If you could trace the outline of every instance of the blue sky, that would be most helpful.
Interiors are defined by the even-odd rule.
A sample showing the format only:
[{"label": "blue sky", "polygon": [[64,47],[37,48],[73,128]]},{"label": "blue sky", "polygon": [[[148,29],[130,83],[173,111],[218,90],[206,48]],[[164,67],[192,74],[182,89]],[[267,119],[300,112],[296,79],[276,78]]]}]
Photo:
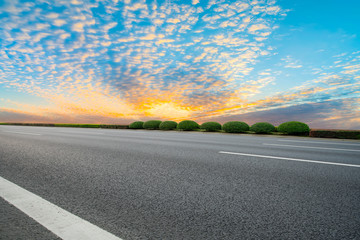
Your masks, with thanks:
[{"label": "blue sky", "polygon": [[0,122],[67,122],[90,123],[127,123],[137,120],[158,119],[210,121],[245,120],[250,124],[260,121],[269,121],[275,124],[292,120],[305,121],[313,128],[327,128],[360,129],[359,90],[360,74],[359,1],[306,1],[283,0],[276,1],[172,0],[168,1],[138,0],[112,0],[102,1],[64,0],[54,1],[46,0],[24,1],[0,1]]}]

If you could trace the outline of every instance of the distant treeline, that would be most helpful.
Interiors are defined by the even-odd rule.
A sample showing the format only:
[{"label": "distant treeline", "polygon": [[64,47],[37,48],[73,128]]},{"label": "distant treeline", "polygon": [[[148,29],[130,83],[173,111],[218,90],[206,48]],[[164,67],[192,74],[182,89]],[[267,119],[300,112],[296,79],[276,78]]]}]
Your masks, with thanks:
[{"label": "distant treeline", "polygon": [[[323,129],[310,129],[306,124],[298,122],[287,122],[276,127],[275,127],[268,123],[256,123],[250,127],[246,123],[240,122],[229,122],[222,125],[216,122],[207,122],[200,125],[193,121],[186,120],[179,123],[179,124],[173,121],[169,121],[149,120],[151,121],[144,122],[140,121],[134,122],[129,125],[92,124],[67,124],[45,123],[0,123],[0,125],[34,126],[47,127],[66,127],[89,128],[125,129],[146,129],[175,130],[186,130],[209,131],[217,132],[240,133],[249,133],[272,134],[278,134],[299,135],[320,138],[329,138],[352,139],[360,139],[360,130],[345,130]],[[297,125],[292,126],[294,123]]]},{"label": "distant treeline", "polygon": [[0,125],[10,125],[27,126],[31,126],[50,127],[68,127],[87,128],[100,128],[119,129],[126,129],[130,127],[127,125],[117,125],[99,124],[63,124],[45,123],[0,123]]}]

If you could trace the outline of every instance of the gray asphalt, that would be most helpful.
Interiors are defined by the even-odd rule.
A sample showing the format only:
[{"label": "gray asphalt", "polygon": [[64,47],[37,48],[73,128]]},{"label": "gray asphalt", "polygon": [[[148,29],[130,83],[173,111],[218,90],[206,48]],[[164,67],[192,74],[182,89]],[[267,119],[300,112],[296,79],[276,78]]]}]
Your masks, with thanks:
[{"label": "gray asphalt", "polygon": [[[45,199],[123,239],[360,239],[360,168],[245,156],[220,154],[219,151],[242,153],[360,165],[360,141],[233,134],[187,132],[171,132],[136,130],[123,130],[0,126],[0,176],[40,196]],[[0,239],[6,239],[12,235],[16,239],[52,239],[53,235],[3,200],[1,204],[0,225]],[[21,222],[22,227],[9,227],[13,224]]]}]

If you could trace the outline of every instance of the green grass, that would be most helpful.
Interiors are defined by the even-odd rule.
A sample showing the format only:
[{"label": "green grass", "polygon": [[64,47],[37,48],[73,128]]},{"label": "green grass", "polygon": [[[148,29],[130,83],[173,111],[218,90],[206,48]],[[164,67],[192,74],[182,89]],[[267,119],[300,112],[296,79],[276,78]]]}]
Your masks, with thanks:
[{"label": "green grass", "polygon": [[54,124],[56,128],[57,127],[72,127],[87,128],[100,128],[100,124]]},{"label": "green grass", "polygon": [[52,127],[67,127],[86,128],[100,128],[119,129],[127,129],[128,127],[128,125],[117,125],[99,124],[61,124],[43,123],[0,123],[0,125],[7,125],[26,126],[33,126]]}]

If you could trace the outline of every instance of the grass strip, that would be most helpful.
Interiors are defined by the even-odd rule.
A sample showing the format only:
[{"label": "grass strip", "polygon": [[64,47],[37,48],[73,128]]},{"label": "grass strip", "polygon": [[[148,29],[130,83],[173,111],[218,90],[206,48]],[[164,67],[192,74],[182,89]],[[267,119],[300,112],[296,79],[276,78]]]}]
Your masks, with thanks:
[{"label": "grass strip", "polygon": [[98,124],[63,124],[45,123],[0,123],[0,125],[6,125],[25,126],[31,126],[50,127],[66,127],[85,128],[99,128],[118,129],[127,129],[128,127],[128,125],[122,125]]}]

